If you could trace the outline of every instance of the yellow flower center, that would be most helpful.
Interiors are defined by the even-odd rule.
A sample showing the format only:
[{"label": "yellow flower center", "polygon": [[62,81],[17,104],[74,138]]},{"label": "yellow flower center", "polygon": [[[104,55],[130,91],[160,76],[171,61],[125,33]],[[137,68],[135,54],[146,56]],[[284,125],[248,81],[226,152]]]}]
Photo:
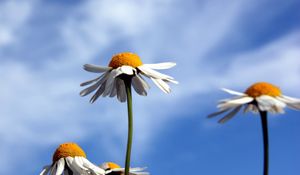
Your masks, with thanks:
[{"label": "yellow flower center", "polygon": [[75,143],[66,143],[59,145],[59,146],[56,150],[53,156],[53,162],[57,161],[61,158],[69,157],[73,157],[78,156],[86,158],[86,155],[84,151]]},{"label": "yellow flower center", "polygon": [[120,53],[113,56],[109,64],[109,67],[115,68],[114,69],[125,65],[130,66],[134,68],[138,67],[138,66],[142,65],[142,61],[141,61],[139,56],[137,54],[126,52],[122,53]]},{"label": "yellow flower center", "polygon": [[269,96],[276,97],[281,95],[281,90],[277,87],[269,83],[263,82],[259,82],[254,84],[247,89],[245,93],[251,97],[255,98],[263,95],[267,95]]},{"label": "yellow flower center", "polygon": [[106,163],[109,169],[111,169],[122,168],[117,164],[112,162],[108,162]]}]

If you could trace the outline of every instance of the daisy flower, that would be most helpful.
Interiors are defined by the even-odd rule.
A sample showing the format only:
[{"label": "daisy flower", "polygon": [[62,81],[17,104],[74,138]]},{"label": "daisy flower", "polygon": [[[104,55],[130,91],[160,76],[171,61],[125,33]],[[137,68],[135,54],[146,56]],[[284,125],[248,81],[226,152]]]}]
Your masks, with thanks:
[{"label": "daisy flower", "polygon": [[102,75],[92,80],[82,83],[81,86],[91,85],[89,87],[81,91],[80,94],[81,96],[85,96],[89,94],[94,91],[96,91],[90,100],[91,103],[95,102],[99,96],[107,97],[106,96],[112,97],[116,96],[120,102],[127,102],[128,114],[128,135],[126,156],[125,165],[125,175],[129,175],[130,160],[132,143],[133,127],[132,100],[131,85],[139,95],[145,96],[147,95],[147,91],[150,87],[144,79],[143,76],[150,78],[162,91],[169,94],[171,90],[168,84],[169,82],[177,84],[178,82],[172,77],[155,71],[155,69],[168,69],[176,65],[175,63],[169,62],[154,64],[143,64],[139,56],[133,53],[126,52],[120,53],[113,56],[108,66],[109,67],[86,64],[84,66],[84,70],[95,73],[103,73]]},{"label": "daisy flower", "polygon": [[66,143],[59,145],[59,146],[56,150],[53,156],[53,161],[51,165],[49,165],[45,166],[40,174],[41,175],[45,175],[49,174],[54,175],[63,175],[61,174],[68,175],[87,175],[91,174],[96,175],[104,175],[105,171],[102,169],[93,164],[89,161],[86,159],[86,155],[84,151],[75,143]]},{"label": "daisy flower", "polygon": [[150,87],[146,81],[144,80],[143,76],[150,78],[162,91],[170,94],[171,90],[168,84],[169,82],[177,84],[173,77],[160,73],[154,70],[168,69],[176,65],[176,63],[169,62],[154,64],[143,64],[140,58],[137,54],[126,52],[120,53],[113,56],[108,66],[101,66],[89,64],[84,64],[84,69],[89,72],[98,73],[104,73],[101,75],[94,79],[85,82],[80,85],[83,86],[90,85],[89,87],[81,91],[80,94],[81,96],[85,96],[89,94],[94,91],[96,91],[90,100],[91,103],[95,102],[99,96],[107,97],[105,96],[113,97],[117,96],[118,100],[122,102],[126,102],[126,97],[125,82],[123,80],[129,77],[132,81],[130,83],[138,94],[143,96],[147,96],[147,91]]},{"label": "daisy flower", "polygon": [[273,113],[284,113],[283,109],[287,106],[288,107],[296,110],[300,110],[300,99],[298,99],[283,95],[279,88],[269,83],[263,82],[258,82],[249,87],[244,93],[231,90],[223,88],[224,91],[230,94],[235,96],[234,98],[230,99],[221,100],[218,105],[219,111],[211,114],[207,117],[213,117],[224,113],[230,111],[227,115],[220,120],[219,119],[219,123],[224,123],[233,117],[240,111],[244,105],[244,112],[253,111],[251,112],[257,113],[260,111],[265,111]]},{"label": "daisy flower", "polygon": [[238,92],[232,90],[226,89],[222,89],[226,92],[235,96],[234,98],[230,99],[221,100],[218,105],[219,111],[211,114],[207,117],[213,117],[219,115],[228,111],[231,111],[218,121],[220,123],[224,123],[230,119],[238,113],[244,105],[244,112],[251,111],[255,113],[259,113],[261,117],[262,129],[263,134],[264,156],[264,165],[263,174],[268,175],[269,169],[269,146],[268,129],[267,112],[276,113],[284,113],[284,109],[286,106],[296,110],[300,110],[300,99],[289,97],[282,94],[281,89],[269,83],[263,82],[258,82],[249,87],[244,93]]},{"label": "daisy flower", "polygon": [[[118,164],[111,162],[107,162],[100,165],[100,169],[101,168],[105,170],[105,174],[110,175],[124,175],[124,168],[121,168]],[[148,172],[144,172],[144,170],[147,168],[130,168],[130,175],[149,175],[149,173]]]}]

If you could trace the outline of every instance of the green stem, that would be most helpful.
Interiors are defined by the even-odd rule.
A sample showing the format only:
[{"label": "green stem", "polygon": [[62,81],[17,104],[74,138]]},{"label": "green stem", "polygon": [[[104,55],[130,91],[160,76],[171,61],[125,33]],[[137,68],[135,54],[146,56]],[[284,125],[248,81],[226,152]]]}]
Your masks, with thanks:
[{"label": "green stem", "polygon": [[268,129],[267,112],[265,111],[260,111],[261,120],[262,126],[263,135],[264,151],[264,166],[263,175],[268,175],[269,163],[269,144],[268,133]]},{"label": "green stem", "polygon": [[132,103],[131,86],[131,79],[129,78],[124,80],[126,88],[127,98],[128,117],[128,132],[127,149],[126,154],[125,171],[125,175],[129,175],[130,163],[131,151],[132,145],[133,127],[133,122],[132,107]]}]

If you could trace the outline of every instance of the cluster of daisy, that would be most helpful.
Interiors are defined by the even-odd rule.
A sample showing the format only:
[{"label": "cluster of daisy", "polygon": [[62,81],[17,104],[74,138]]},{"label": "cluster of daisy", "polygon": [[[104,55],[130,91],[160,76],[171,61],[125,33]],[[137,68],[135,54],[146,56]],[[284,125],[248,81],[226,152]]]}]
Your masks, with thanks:
[{"label": "cluster of daisy", "polygon": [[[53,159],[52,164],[45,166],[40,174],[41,175],[63,175],[61,174],[68,175],[120,175],[124,174],[124,169],[115,163],[111,162],[107,162],[102,164],[98,166],[92,163],[88,160],[84,151],[75,143],[63,143],[57,148],[53,155]],[[130,168],[130,175],[149,175],[149,173],[144,171],[145,168]]]},{"label": "cluster of daisy", "polygon": [[[146,96],[150,87],[143,77],[150,78],[156,86],[166,93],[171,93],[168,83],[178,83],[173,77],[161,73],[155,70],[168,69],[173,67],[177,64],[169,62],[154,64],[143,64],[139,56],[133,53],[126,52],[114,55],[107,66],[101,66],[89,64],[84,64],[84,69],[89,72],[102,74],[93,79],[82,83],[81,86],[89,86],[80,92],[80,96],[85,96],[95,91],[89,102],[94,103],[100,96],[105,97],[116,97],[121,102],[127,102],[128,106],[129,130],[125,168],[122,168],[118,165],[112,162],[107,162],[98,166],[90,162],[87,158],[83,150],[75,143],[65,143],[60,145],[55,152],[53,156],[53,160],[52,164],[44,167],[40,175],[54,174],[57,175],[103,175],[107,174],[114,175],[147,175],[150,173],[144,171],[145,168],[129,168],[132,136],[132,128],[131,123],[132,116],[131,93],[131,86],[139,95]],[[219,111],[213,113],[208,116],[210,118],[228,112],[224,117],[219,120],[219,123],[224,123],[233,117],[244,107],[244,112],[250,111],[261,114],[263,128],[265,151],[266,152],[268,148],[267,124],[266,115],[267,112],[276,113],[284,113],[283,109],[287,106],[293,109],[300,110],[300,99],[284,96],[279,88],[267,82],[258,82],[249,87],[244,93],[223,88],[222,90],[234,96],[233,98],[221,100],[218,105]],[[268,162],[267,160],[268,154],[265,154],[264,175],[268,174]]]}]

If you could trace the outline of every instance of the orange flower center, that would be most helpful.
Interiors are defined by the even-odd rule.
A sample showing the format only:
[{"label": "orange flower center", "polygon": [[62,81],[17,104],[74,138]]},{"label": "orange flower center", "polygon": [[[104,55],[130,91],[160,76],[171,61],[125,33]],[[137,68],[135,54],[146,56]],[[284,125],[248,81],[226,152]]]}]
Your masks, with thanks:
[{"label": "orange flower center", "polygon": [[66,143],[59,145],[59,146],[56,150],[53,156],[53,162],[57,161],[61,158],[70,157],[80,156],[86,158],[86,155],[84,151],[75,143]]},{"label": "orange flower center", "polygon": [[109,169],[112,169],[121,168],[119,165],[113,162],[107,162],[106,164]]},{"label": "orange flower center", "polygon": [[269,83],[263,82],[259,82],[254,84],[247,89],[245,93],[251,97],[255,98],[263,95],[267,95],[269,96],[276,97],[281,95],[281,90],[277,87]]},{"label": "orange flower center", "polygon": [[138,66],[142,65],[142,61],[141,61],[139,56],[137,54],[126,52],[122,53],[120,53],[113,56],[109,64],[109,67],[115,68],[114,69],[125,65],[130,66],[134,68],[138,67]]}]

